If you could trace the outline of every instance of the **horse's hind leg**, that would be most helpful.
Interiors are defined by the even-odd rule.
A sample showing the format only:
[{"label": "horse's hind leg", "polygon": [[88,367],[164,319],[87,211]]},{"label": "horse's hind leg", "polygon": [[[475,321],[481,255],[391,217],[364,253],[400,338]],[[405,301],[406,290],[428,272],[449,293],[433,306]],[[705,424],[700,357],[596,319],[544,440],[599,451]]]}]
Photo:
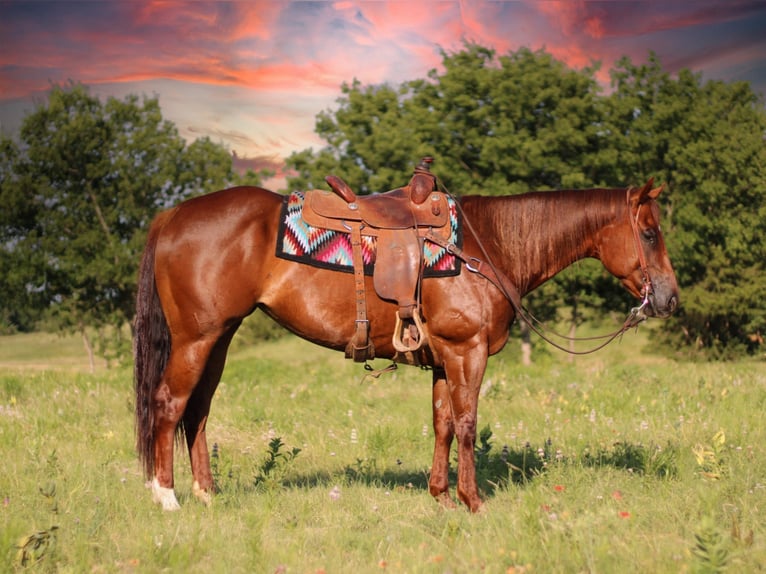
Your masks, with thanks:
[{"label": "horse's hind leg", "polygon": [[214,487],[206,436],[206,424],[212,399],[221,377],[224,368],[227,351],[232,338],[239,325],[238,323],[222,336],[216,343],[211,352],[201,379],[190,397],[183,415],[183,422],[190,459],[193,477],[193,484],[192,488],[194,495],[206,505],[210,504]]},{"label": "horse's hind leg", "polygon": [[154,462],[155,475],[152,481],[152,492],[154,501],[158,503],[166,510],[176,510],[180,507],[173,491],[174,482],[173,473],[174,440],[176,431],[187,405],[189,398],[203,374],[211,349],[217,340],[202,339],[189,343],[174,341],[170,356],[159,386],[154,395],[154,419],[155,423]]}]

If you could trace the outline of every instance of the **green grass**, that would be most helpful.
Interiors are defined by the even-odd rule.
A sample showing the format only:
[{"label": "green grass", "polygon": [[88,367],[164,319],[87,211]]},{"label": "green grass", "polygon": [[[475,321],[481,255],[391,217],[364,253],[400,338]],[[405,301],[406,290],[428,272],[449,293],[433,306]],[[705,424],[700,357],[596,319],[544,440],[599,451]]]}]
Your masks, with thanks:
[{"label": "green grass", "polygon": [[[80,337],[74,336],[45,333],[21,334],[11,336],[0,336],[0,364],[5,369],[43,370],[53,368],[57,369],[80,370],[84,372],[89,369],[89,363],[83,341]],[[104,361],[97,361],[96,367],[103,368]]]},{"label": "green grass", "polygon": [[[129,369],[114,369],[90,375],[80,340],[26,335],[0,338],[0,571],[18,571],[17,546],[32,535],[56,537],[32,572],[405,572],[409,573],[476,572],[754,572],[766,565],[766,366],[761,363],[677,363],[642,351],[657,322],[594,355],[570,360],[537,344],[534,366],[519,366],[515,342],[490,362],[480,406],[479,428],[486,429],[477,468],[486,504],[480,515],[442,509],[428,496],[427,485],[433,439],[430,424],[430,374],[404,367],[377,380],[362,381],[364,370],[339,355],[292,338],[237,350],[230,359],[212,409],[207,435],[217,445],[213,468],[221,491],[209,509],[193,500],[187,455],[176,451],[176,492],[183,509],[167,514],[152,504],[133,450],[132,383]],[[285,443],[280,452],[301,449],[294,459],[282,459],[264,476],[264,465],[275,436]]]}]

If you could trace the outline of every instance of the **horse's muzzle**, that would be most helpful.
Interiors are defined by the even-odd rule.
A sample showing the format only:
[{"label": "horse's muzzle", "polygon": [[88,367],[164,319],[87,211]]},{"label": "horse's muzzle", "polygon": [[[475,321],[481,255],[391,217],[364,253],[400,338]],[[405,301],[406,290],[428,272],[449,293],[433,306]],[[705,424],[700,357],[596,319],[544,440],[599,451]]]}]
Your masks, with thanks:
[{"label": "horse's muzzle", "polygon": [[649,297],[649,304],[645,312],[647,316],[659,318],[666,318],[672,315],[678,307],[679,302],[678,293],[673,293],[668,297],[662,298],[653,293]]}]

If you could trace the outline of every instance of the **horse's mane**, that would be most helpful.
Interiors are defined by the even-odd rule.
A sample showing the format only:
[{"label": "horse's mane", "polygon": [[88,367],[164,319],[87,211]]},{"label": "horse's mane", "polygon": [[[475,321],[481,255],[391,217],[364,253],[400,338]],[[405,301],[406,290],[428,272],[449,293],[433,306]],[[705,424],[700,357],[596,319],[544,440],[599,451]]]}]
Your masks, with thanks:
[{"label": "horse's mane", "polygon": [[[615,218],[621,207],[620,198],[624,201],[625,189],[585,189],[536,192],[500,197],[467,197],[463,199],[463,206],[467,216],[484,243],[491,242],[493,250],[504,255],[503,261],[494,261],[507,273],[518,281],[536,283],[538,279],[534,273],[547,274],[547,270],[560,270],[588,254],[583,252],[583,246],[588,245],[593,234]],[[520,284],[519,289],[526,293],[528,285]]]}]

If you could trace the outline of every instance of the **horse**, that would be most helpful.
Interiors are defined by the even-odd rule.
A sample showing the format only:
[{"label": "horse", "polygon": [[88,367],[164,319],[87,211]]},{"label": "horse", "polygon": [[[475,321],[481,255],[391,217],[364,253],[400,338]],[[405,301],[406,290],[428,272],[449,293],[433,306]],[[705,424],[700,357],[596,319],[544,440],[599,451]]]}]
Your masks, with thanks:
[{"label": "horse", "polygon": [[[157,215],[150,226],[139,270],[134,328],[136,448],[155,502],[167,511],[180,508],[174,492],[173,464],[175,437],[185,435],[193,477],[192,493],[205,504],[210,504],[214,488],[205,427],[212,400],[224,368],[228,347],[243,319],[258,308],[300,338],[342,352],[354,334],[356,313],[355,275],[311,266],[277,257],[275,251],[284,196],[262,188],[240,186],[189,199]],[[461,256],[468,262],[455,276],[423,279],[420,288],[422,323],[427,326],[428,344],[421,354],[422,365],[432,370],[432,415],[435,440],[429,484],[430,495],[446,507],[458,506],[449,491],[449,455],[453,439],[457,441],[457,499],[474,513],[482,507],[474,461],[479,391],[489,357],[501,351],[509,338],[509,328],[520,312],[519,299],[579,259],[596,258],[635,298],[642,299],[641,312],[650,317],[668,318],[679,305],[678,286],[660,228],[659,188],[651,180],[637,188],[559,190],[498,197],[474,195],[456,199],[465,224]],[[377,297],[370,276],[364,282],[370,336],[377,358],[395,358],[392,337],[396,321],[396,304]]]}]

